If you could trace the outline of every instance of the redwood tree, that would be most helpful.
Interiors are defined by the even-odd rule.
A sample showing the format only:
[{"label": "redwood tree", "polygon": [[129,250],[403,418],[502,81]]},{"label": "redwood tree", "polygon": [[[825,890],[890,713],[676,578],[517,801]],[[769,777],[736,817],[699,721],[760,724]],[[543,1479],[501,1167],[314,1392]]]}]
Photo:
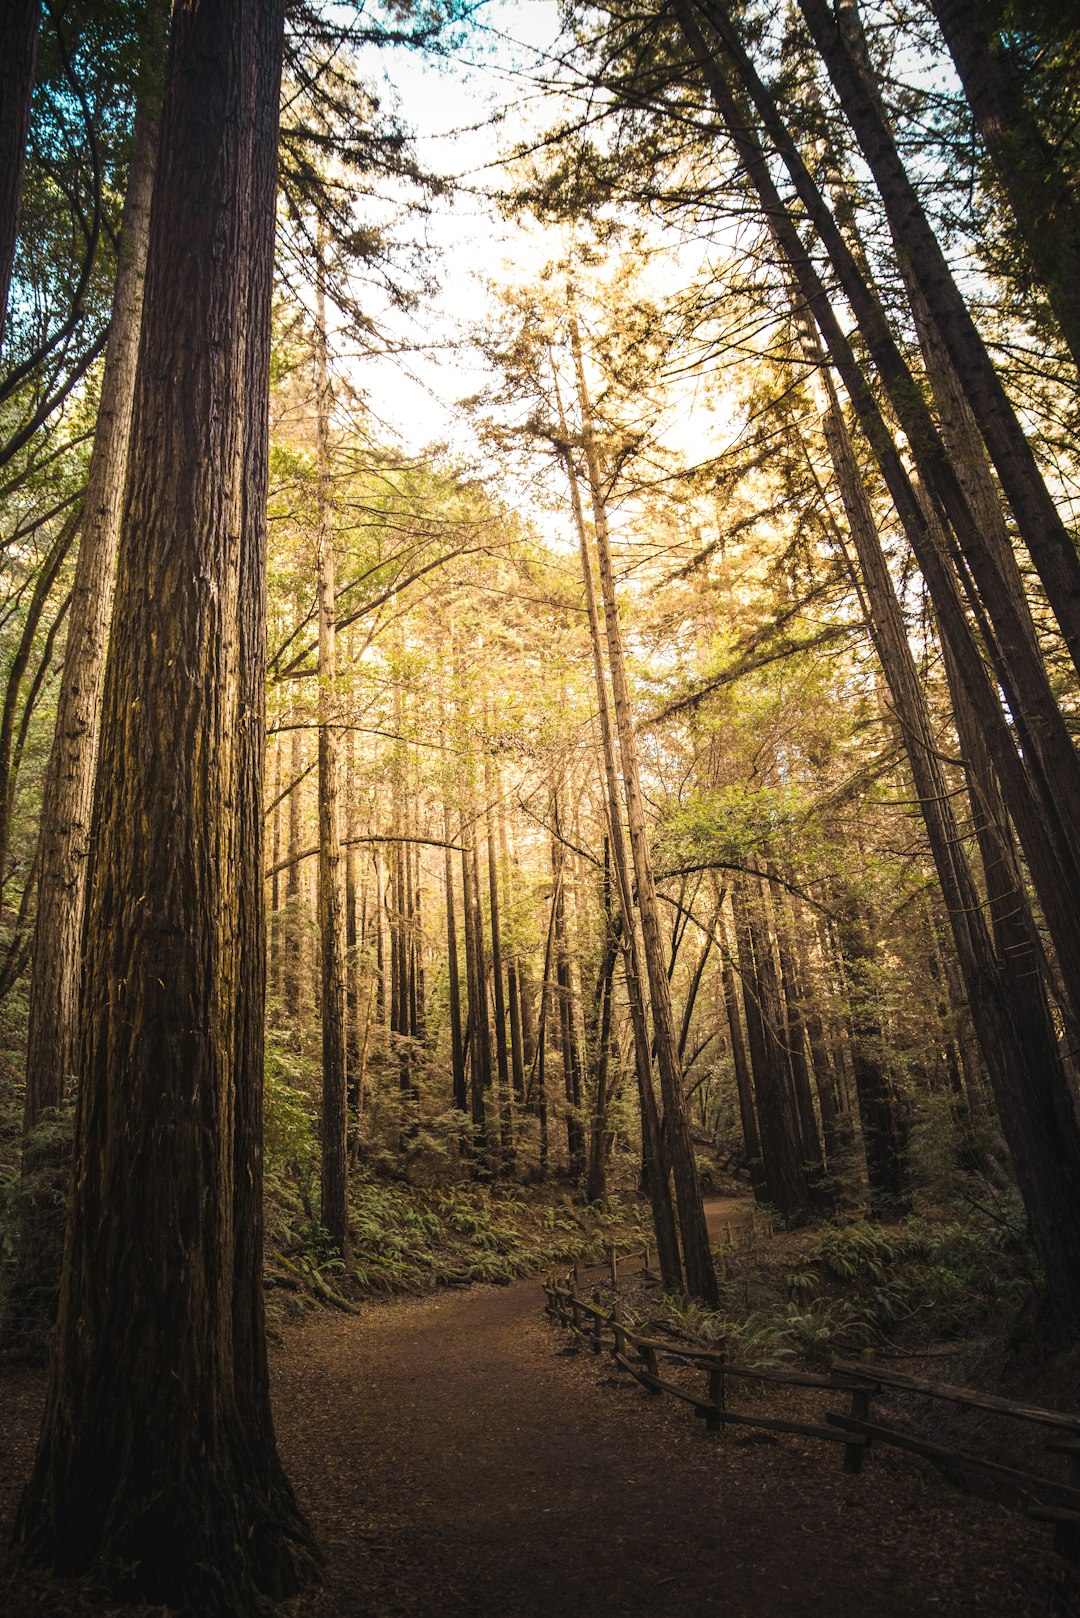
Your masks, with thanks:
[{"label": "redwood tree", "polygon": [[39,1448],[16,1526],[23,1559],[69,1575],[95,1568],[113,1589],[207,1614],[251,1612],[298,1589],[312,1544],[276,1455],[268,1394],[261,1302],[260,1082],[262,1015],[261,809],[264,550],[269,301],[282,6],[272,0],[179,0],[173,18],[116,598],[104,701],[87,929],[75,1163],[55,1352]]}]

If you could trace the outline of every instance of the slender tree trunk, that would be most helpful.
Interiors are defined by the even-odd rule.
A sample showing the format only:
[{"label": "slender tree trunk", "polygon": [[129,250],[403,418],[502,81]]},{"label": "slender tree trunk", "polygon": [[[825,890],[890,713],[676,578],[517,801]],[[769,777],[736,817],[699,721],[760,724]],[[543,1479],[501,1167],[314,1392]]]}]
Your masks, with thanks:
[{"label": "slender tree trunk", "polygon": [[[513,1086],[513,1096],[518,1106],[524,1105],[525,1097],[525,1071],[529,1061],[524,1048],[523,1014],[520,970],[513,948],[507,957],[507,983]],[[511,869],[505,816],[501,804],[496,812],[498,831],[500,860],[507,899],[511,897]]]},{"label": "slender tree trunk", "polygon": [[451,1036],[452,1092],[453,1105],[464,1114],[469,1106],[463,1045],[458,954],[452,855],[450,845],[450,819],[448,806],[444,804],[443,815],[444,839],[444,880],[446,899],[446,910],[449,1005]]},{"label": "slender tree trunk", "polygon": [[291,731],[290,750],[290,769],[293,785],[288,798],[288,864],[285,891],[284,946],[283,980],[285,1006],[294,1023],[299,1019],[301,1008],[301,983],[303,967],[303,926],[301,916],[301,833],[303,750],[303,733],[298,725]]},{"label": "slender tree trunk", "polygon": [[761,1203],[769,1200],[757,1119],[752,1075],[740,1011],[730,944],[722,911],[718,909],[717,920],[722,952],[722,983],[730,1037],[733,1064],[746,1161],[756,1202]]},{"label": "slender tree trunk", "polygon": [[786,1053],[781,1038],[781,1010],[771,945],[756,878],[740,877],[733,883],[732,898],[747,1037],[753,1075],[765,1181],[771,1201],[789,1224],[804,1223],[810,1210],[811,1196],[804,1163],[802,1135]]},{"label": "slender tree trunk", "polygon": [[487,852],[492,949],[492,968],[496,1055],[502,1158],[507,1169],[513,1168],[514,1155],[512,1101],[500,918],[498,862],[495,833],[495,800],[500,790],[489,757],[485,755],[485,776]]},{"label": "slender tree trunk", "polygon": [[[567,475],[580,555],[589,626],[605,776],[609,834],[622,922],[623,964],[632,1030],[641,1122],[643,1175],[652,1213],[661,1277],[667,1291],[683,1291],[683,1273],[669,1173],[661,1148],[661,1127],[652,1076],[652,1061],[647,1030],[643,972],[637,928],[631,867],[622,821],[622,806],[618,789],[615,729],[612,721],[590,549],[576,470],[568,449],[561,455]],[[567,432],[557,373],[552,371],[562,437],[565,443]]]},{"label": "slender tree trunk", "polygon": [[695,23],[687,0],[673,0],[679,21],[758,196],[769,225],[822,332],[831,357],[848,390],[931,594],[943,639],[947,641],[987,742],[1068,982],[1080,982],[1080,871],[1074,850],[1080,846],[1080,765],[1012,583],[1004,578],[965,497],[921,393],[889,331],[882,312],[760,80],[720,8],[710,0],[709,15],[716,18],[727,51],[752,98],[833,263],[940,517],[953,524],[963,564],[962,582],[989,649],[1013,723],[1008,721],[967,624],[956,576],[900,458],[894,439],[770,174],[764,152]]},{"label": "slender tree trunk", "polygon": [[270,252],[282,18],[278,5],[182,2],[174,13],[137,389],[112,641],[106,677],[88,914],[80,1093],[72,1196],[55,1349],[41,1440],[16,1527],[22,1557],[70,1576],[95,1568],[127,1597],[212,1614],[251,1614],[298,1588],[300,1550],[309,1541],[274,1452],[261,1307],[260,1106],[262,1007],[262,658]]},{"label": "slender tree trunk", "polygon": [[665,1116],[664,1122],[673,1176],[687,1286],[691,1294],[709,1307],[717,1307],[719,1297],[696,1167],[681,1074],[641,790],[636,736],[633,724],[599,461],[594,435],[577,323],[571,320],[570,333],[573,346],[605,616],[606,636],[630,840],[649,987]]},{"label": "slender tree trunk", "polygon": [[348,1252],[348,1189],[345,1033],[344,902],[340,828],[340,771],[338,741],[335,571],[330,454],[330,417],[332,398],[328,361],[325,286],[325,242],[321,230],[317,246],[316,287],[317,496],[319,523],[318,560],[318,673],[319,695],[318,764],[319,853],[319,909],[321,958],[322,1088],[321,1139],[321,1220],[335,1248],[344,1257]]},{"label": "slender tree trunk", "polygon": [[596,1044],[596,1064],[586,1183],[586,1198],[591,1203],[605,1203],[607,1195],[607,1166],[612,1140],[609,1118],[609,1105],[611,1098],[613,991],[614,973],[618,952],[618,926],[613,909],[610,852],[610,838],[605,838],[603,888],[603,907],[605,922],[605,950],[597,980],[596,999],[600,1002]]},{"label": "slender tree trunk", "polygon": [[1041,475],[1035,457],[903,165],[883,111],[870,69],[856,0],[841,0],[834,15],[825,0],[799,0],[800,6],[879,191],[895,241],[901,245],[968,400],[1074,662],[1080,672],[1080,557]]}]

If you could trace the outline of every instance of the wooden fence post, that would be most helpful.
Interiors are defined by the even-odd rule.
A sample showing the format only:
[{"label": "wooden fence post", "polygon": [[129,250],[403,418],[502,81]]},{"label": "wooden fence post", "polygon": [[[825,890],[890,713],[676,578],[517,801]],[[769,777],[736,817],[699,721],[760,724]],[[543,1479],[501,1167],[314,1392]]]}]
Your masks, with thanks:
[{"label": "wooden fence post", "polygon": [[621,1302],[616,1298],[613,1311],[613,1323],[614,1339],[613,1354],[625,1357],[626,1349],[626,1344],[623,1326],[623,1310]]},{"label": "wooden fence post", "polygon": [[[656,1348],[650,1345],[645,1345],[642,1350],[643,1357],[645,1361],[647,1371],[652,1378],[659,1378],[658,1358]],[[662,1391],[659,1387],[651,1383],[646,1383],[647,1390],[650,1394],[659,1395]]]},{"label": "wooden fence post", "polygon": [[593,1331],[591,1345],[594,1354],[600,1355],[602,1347],[602,1319],[599,1308],[601,1296],[599,1288],[594,1288],[592,1300],[596,1310],[593,1316]]},{"label": "wooden fence post", "polygon": [[612,1286],[617,1285],[618,1273],[618,1265],[616,1248],[613,1243],[609,1249],[609,1259],[610,1281]]},{"label": "wooden fence post", "polygon": [[[859,1441],[844,1444],[844,1472],[855,1475],[861,1472],[864,1452],[870,1439],[865,1435],[852,1435],[859,1437]],[[856,1389],[852,1392],[850,1413],[851,1417],[863,1422],[869,1419],[872,1389],[865,1387]],[[860,1357],[863,1362],[867,1364],[873,1360],[873,1349],[864,1349]]]},{"label": "wooden fence post", "polygon": [[725,1375],[724,1362],[726,1355],[726,1349],[718,1354],[718,1362],[708,1368],[708,1398],[715,1411],[706,1412],[706,1427],[708,1431],[723,1430],[723,1424],[720,1413],[725,1409]]}]

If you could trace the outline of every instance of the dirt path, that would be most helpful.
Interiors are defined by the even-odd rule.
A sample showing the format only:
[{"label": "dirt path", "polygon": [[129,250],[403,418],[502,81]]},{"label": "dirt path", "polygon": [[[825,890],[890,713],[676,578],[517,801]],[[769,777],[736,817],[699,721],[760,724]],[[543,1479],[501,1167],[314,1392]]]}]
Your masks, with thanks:
[{"label": "dirt path", "polygon": [[272,1360],[282,1450],[329,1560],[325,1588],[297,1605],[304,1618],[425,1614],[448,1618],[571,1618],[591,1613],[668,1618],[907,1618],[928,1613],[1003,1618],[1049,1610],[1032,1593],[1046,1536],[1009,1511],[956,1493],[923,1466],[895,1456],[869,1461],[861,1479],[843,1475],[838,1450],[793,1439],[769,1446],[707,1437],[685,1408],[614,1381],[604,1362],[568,1349],[566,1337],[542,1318],[539,1287],[523,1284],[366,1307],[360,1318],[324,1317],[289,1333]]}]

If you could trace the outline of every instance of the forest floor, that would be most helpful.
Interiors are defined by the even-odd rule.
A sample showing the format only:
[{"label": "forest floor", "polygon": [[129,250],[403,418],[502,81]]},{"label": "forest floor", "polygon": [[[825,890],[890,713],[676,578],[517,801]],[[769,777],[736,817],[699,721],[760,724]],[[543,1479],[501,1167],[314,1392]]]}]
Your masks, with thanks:
[{"label": "forest floor", "polygon": [[[286,1466],[327,1558],[323,1586],[287,1605],[290,1618],[572,1618],[592,1612],[638,1618],[906,1618],[936,1612],[951,1618],[1030,1618],[1069,1611],[1054,1593],[1047,1532],[1002,1506],[958,1492],[926,1464],[893,1452],[873,1453],[857,1478],[842,1473],[840,1447],[788,1436],[775,1443],[706,1434],[684,1405],[653,1398],[574,1346],[543,1315],[540,1287],[526,1281],[365,1305],[357,1315],[321,1312],[285,1329],[270,1352],[279,1438]],[[0,1392],[6,1414],[0,1428],[0,1506],[8,1519],[31,1456],[42,1387],[41,1373],[7,1370]],[[97,1612],[72,1589],[21,1581],[0,1586],[3,1618]],[[738,1214],[730,1204],[712,1203],[713,1222]],[[113,1614],[151,1611],[111,1607]]]}]

